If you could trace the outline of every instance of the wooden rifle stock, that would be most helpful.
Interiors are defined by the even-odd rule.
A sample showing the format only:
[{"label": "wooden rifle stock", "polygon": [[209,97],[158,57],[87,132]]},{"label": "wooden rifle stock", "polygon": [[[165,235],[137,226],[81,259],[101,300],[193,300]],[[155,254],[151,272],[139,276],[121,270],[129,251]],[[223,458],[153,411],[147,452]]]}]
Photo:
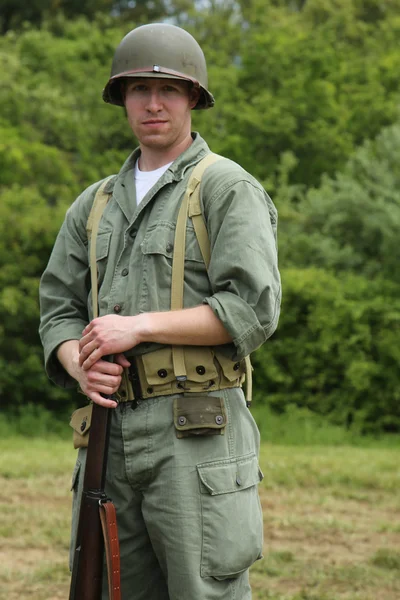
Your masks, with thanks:
[{"label": "wooden rifle stock", "polygon": [[101,600],[103,567],[104,543],[103,535],[99,513],[99,503],[107,499],[104,491],[110,423],[110,410],[97,404],[93,404],[93,409],[83,488],[78,525],[76,544],[74,555],[72,575],[69,600]]}]

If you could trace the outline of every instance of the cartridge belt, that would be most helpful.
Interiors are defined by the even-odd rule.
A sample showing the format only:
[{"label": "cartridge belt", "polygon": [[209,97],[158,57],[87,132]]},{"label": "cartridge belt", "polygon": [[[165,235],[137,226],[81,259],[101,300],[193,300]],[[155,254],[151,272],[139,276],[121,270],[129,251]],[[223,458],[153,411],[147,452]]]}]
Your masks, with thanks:
[{"label": "cartridge belt", "polygon": [[183,380],[175,376],[172,355],[172,347],[168,346],[156,351],[138,356],[128,356],[131,366],[124,370],[121,386],[115,396],[119,402],[127,402],[167,395],[192,392],[208,392],[241,386],[244,378],[245,368],[244,361],[235,362],[228,359],[218,351],[209,347],[201,347],[187,346],[184,350],[187,378]]}]

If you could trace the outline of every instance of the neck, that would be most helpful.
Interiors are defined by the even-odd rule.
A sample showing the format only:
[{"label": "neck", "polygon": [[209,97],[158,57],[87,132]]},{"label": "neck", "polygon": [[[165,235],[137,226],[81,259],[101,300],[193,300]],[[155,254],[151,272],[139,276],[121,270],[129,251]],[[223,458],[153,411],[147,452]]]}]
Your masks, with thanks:
[{"label": "neck", "polygon": [[140,170],[145,172],[155,170],[167,164],[172,162],[177,158],[192,144],[193,140],[190,133],[184,140],[183,140],[169,149],[163,148],[158,149],[154,147],[150,148],[144,145],[140,145],[141,154],[139,160],[139,166]]}]

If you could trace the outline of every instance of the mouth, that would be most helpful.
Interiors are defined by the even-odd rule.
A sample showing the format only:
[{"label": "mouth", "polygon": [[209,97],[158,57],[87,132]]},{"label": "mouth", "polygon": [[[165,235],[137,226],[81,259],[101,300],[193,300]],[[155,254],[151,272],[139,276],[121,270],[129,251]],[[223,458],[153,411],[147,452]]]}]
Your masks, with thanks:
[{"label": "mouth", "polygon": [[145,125],[161,125],[166,123],[168,121],[157,119],[148,119],[150,120],[143,121],[142,124]]}]

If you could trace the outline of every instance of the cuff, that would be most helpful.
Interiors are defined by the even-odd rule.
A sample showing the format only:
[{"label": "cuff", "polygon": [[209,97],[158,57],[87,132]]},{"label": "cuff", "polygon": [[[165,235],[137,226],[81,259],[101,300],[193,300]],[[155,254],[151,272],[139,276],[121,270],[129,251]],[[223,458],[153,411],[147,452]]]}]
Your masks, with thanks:
[{"label": "cuff", "polygon": [[211,297],[205,298],[203,302],[209,305],[213,312],[220,320],[233,339],[234,348],[233,361],[241,360],[262,345],[273,332],[274,328],[269,334],[266,332],[272,329],[268,326],[267,330],[262,326],[253,310],[244,300],[237,296],[228,292],[218,292]]}]

